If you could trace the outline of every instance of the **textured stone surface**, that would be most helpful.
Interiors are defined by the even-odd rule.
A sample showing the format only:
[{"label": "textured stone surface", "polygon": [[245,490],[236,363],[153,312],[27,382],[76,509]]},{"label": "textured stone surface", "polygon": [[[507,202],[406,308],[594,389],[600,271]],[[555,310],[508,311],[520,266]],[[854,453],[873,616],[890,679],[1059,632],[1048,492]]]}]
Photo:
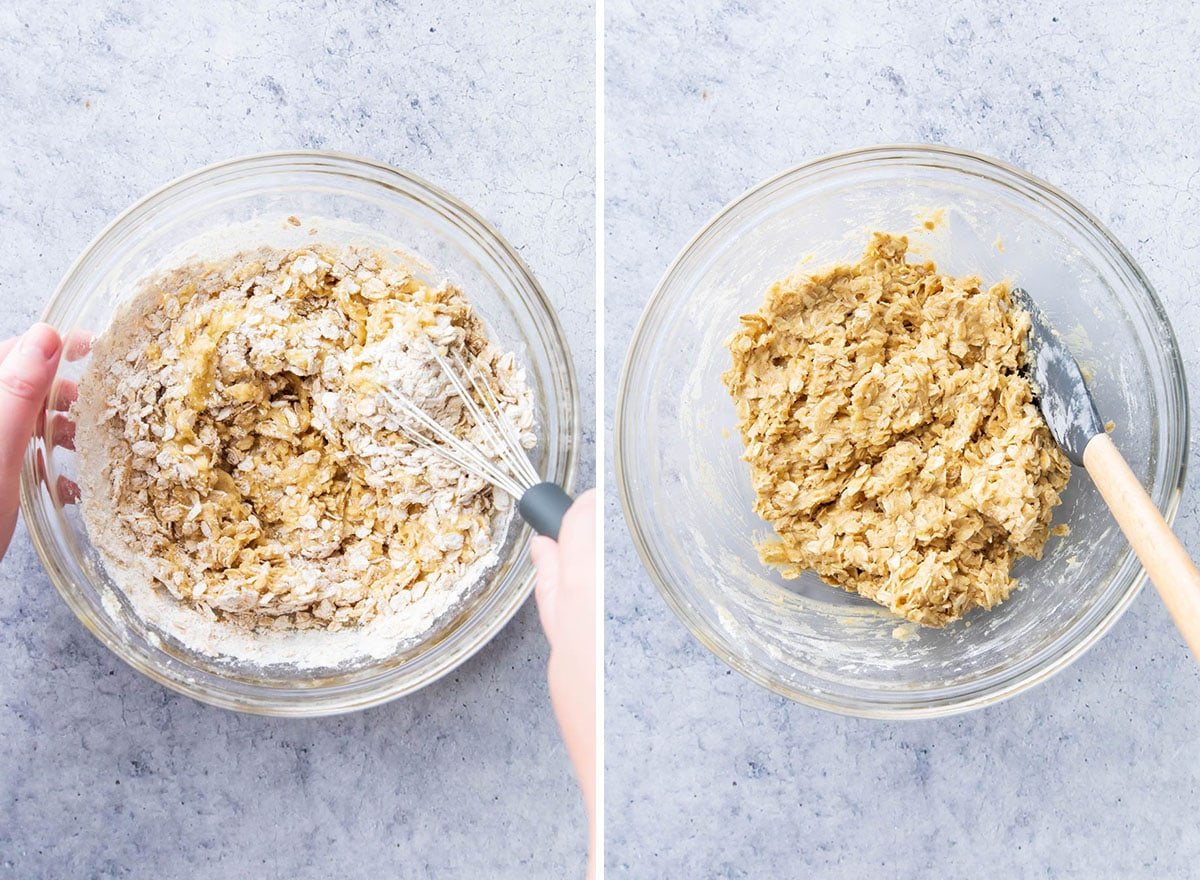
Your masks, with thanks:
[{"label": "textured stone surface", "polygon": [[[1200,676],[1154,593],[1147,590],[1101,644],[1059,677],[999,706],[948,720],[892,724],[835,717],[787,702],[730,672],[685,632],[644,573],[624,529],[614,489],[607,500],[607,856],[610,877],[815,877],[1194,877],[1200,848],[1195,812],[1200,798]],[[766,2],[694,3],[685,13],[627,0],[608,0],[607,22],[606,423],[611,425],[617,375],[635,322],[659,275],[692,234],[725,203],[773,172],[834,150],[882,142],[937,141],[999,156],[1061,186],[1093,210],[1131,250],[1168,305],[1192,379],[1200,376],[1198,283],[1200,279],[1200,185],[1194,47],[1200,39],[1200,22],[1187,4],[1036,3],[811,2],[788,7]],[[1200,550],[1196,493],[1187,492],[1178,522],[1185,542]]]},{"label": "textured stone surface", "polygon": [[[330,148],[369,156],[412,170],[456,194],[491,220],[522,254],[559,308],[583,376],[593,362],[593,10],[583,3],[525,2],[519,11],[483,13],[479,4],[411,3],[38,3],[23,1],[0,8],[0,232],[0,338],[33,321],[71,260],[111,217],[147,191],[194,167],[237,154],[290,147]],[[582,872],[583,817],[543,684],[546,649],[531,602],[489,646],[449,678],[409,698],[358,715],[308,722],[236,716],[175,695],[126,668],[83,629],[52,588],[23,532],[0,571],[0,878],[116,878],[570,876]],[[587,430],[581,486],[592,483],[592,431]],[[584,413],[591,413],[591,382],[584,381]]]}]

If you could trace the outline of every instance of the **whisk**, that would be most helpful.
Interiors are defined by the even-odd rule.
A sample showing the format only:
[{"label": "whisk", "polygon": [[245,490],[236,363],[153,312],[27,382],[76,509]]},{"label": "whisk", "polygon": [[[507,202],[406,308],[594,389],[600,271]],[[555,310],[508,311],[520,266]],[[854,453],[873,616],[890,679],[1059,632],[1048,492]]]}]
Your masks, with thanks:
[{"label": "whisk", "polygon": [[[419,445],[432,451],[468,474],[484,480],[514,498],[520,515],[539,534],[557,540],[563,517],[574,500],[557,484],[542,480],[521,445],[518,431],[505,413],[488,382],[477,377],[458,352],[450,352],[449,360],[439,353],[431,340],[425,339],[431,354],[485,438],[485,444],[477,446],[456,436],[420,407],[390,388],[385,389],[386,396],[412,424],[405,426],[406,432]],[[485,445],[497,451],[490,453]]]}]

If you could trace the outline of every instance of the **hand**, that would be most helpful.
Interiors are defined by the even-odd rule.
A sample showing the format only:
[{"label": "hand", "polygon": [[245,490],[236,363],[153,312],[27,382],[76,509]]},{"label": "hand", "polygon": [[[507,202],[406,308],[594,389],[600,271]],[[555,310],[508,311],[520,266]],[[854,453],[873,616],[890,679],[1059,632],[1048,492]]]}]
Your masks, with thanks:
[{"label": "hand", "polygon": [[62,342],[55,330],[44,324],[36,324],[22,336],[0,342],[0,558],[6,553],[14,531],[19,507],[19,484],[23,458],[29,441],[44,411],[44,404],[57,368],[62,349]]},{"label": "hand", "polygon": [[550,644],[548,679],[551,700],[564,741],[582,790],[591,833],[589,876],[594,876],[594,833],[596,770],[595,712],[596,684],[595,526],[596,518],[594,490],[588,490],[576,500],[564,518],[557,543],[546,537],[535,537],[532,548],[532,558],[537,569],[536,598],[541,623]]}]

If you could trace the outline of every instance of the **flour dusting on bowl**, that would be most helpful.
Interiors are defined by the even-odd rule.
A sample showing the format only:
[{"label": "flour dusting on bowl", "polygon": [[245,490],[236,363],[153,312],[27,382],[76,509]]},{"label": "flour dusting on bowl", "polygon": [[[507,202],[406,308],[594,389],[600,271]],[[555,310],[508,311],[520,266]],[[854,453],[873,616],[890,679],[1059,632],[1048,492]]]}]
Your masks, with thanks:
[{"label": "flour dusting on bowl", "polygon": [[386,254],[371,249],[314,244],[295,250],[261,248],[216,261],[194,261],[146,279],[98,339],[75,406],[84,520],[107,570],[146,622],[198,651],[231,655],[259,663],[329,666],[354,655],[386,656],[400,641],[419,638],[495,564],[498,542],[512,514],[509,499],[412,440],[388,392],[396,392],[453,432],[478,446],[480,431],[435,361],[436,348],[467,352],[529,449],[535,444],[530,391],[514,355],[499,351],[460,289],[445,283],[432,288]]},{"label": "flour dusting on bowl", "polygon": [[[942,147],[888,146],[849,151],[793,168],[756,186],[715,215],[665,272],[635,332],[621,380],[614,433],[617,487],[635,545],[667,603],[703,644],[734,669],[780,694],[834,712],[887,718],[943,715],[983,706],[1021,691],[1067,665],[1106,631],[1135,597],[1144,575],[1087,475],[1073,474],[1053,518],[1071,531],[1046,543],[1042,559],[1020,558],[1011,569],[1019,588],[986,614],[978,609],[937,629],[923,628],[918,639],[897,639],[897,617],[859,596],[831,588],[810,571],[795,579],[762,562],[755,545],[772,537],[771,525],[754,513],[755,499],[734,406],[720,377],[731,365],[725,341],[741,317],[760,307],[764,289],[799,270],[805,275],[856,261],[873,229],[908,234],[912,254],[936,262],[939,271],[954,277],[973,275],[1034,291],[1052,323],[1075,336],[1105,341],[1089,364],[1098,407],[1121,426],[1122,452],[1168,518],[1177,506],[1187,450],[1187,402],[1183,371],[1170,324],[1146,279],[1124,250],[1092,215],[1054,188],[996,160]],[[689,516],[661,516],[662,510],[687,511]],[[924,222],[941,210],[932,230]]]}]

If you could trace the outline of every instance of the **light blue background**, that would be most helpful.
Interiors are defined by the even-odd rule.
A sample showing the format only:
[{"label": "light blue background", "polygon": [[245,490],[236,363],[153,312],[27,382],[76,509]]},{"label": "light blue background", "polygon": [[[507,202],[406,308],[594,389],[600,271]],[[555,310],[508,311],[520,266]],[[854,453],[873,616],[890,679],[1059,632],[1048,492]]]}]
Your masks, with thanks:
[{"label": "light blue background", "polygon": [[[663,603],[629,541],[614,489],[607,498],[607,857],[610,878],[954,878],[1195,877],[1200,863],[1200,675],[1153,591],[1148,589],[1102,643],[1064,673],[1033,691],[985,711],[939,721],[884,723],[836,717],[790,703],[733,674],[688,634]],[[1192,4],[1068,2],[765,2],[653,4],[608,0],[607,14],[606,247],[606,423],[611,426],[617,378],[635,322],[661,273],[694,232],[729,200],[776,171],[836,150],[883,142],[937,142],[996,155],[1058,185],[1094,211],[1130,249],[1168,305],[1196,395],[1200,395],[1200,299],[1200,92],[1196,84],[1200,22]],[[1178,523],[1184,541],[1200,552],[1196,493],[1187,492]]]},{"label": "light blue background", "polygon": [[[560,310],[582,378],[594,363],[594,12],[588,4],[533,0],[488,13],[477,3],[157,2],[21,2],[0,8],[0,339],[30,324],[75,256],[112,217],[146,192],[197,166],[247,152],[296,147],[339,149],[396,164],[454,193],[493,222],[523,256]],[[585,834],[581,805],[547,700],[544,673],[547,651],[531,602],[494,642],[454,674],[416,695],[352,717],[289,722],[234,715],[180,697],[130,671],[83,629],[54,591],[22,531],[0,569],[0,878],[328,878],[558,877],[582,875]],[[593,483],[592,432],[586,430],[580,486]],[[592,413],[592,382],[582,381],[584,414]]]}]

